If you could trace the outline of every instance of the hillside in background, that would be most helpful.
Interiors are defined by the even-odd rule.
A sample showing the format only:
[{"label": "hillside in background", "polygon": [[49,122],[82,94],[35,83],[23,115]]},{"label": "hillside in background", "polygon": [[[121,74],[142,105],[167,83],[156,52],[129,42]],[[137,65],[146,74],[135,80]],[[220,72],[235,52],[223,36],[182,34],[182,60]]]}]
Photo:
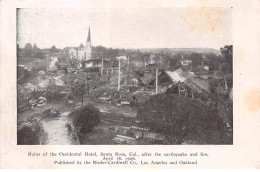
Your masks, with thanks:
[{"label": "hillside in background", "polygon": [[179,53],[187,54],[196,53],[207,53],[205,54],[211,53],[215,53],[213,54],[219,55],[221,54],[220,50],[209,48],[146,48],[142,49],[138,49],[139,51],[149,53],[174,53],[178,54]]}]

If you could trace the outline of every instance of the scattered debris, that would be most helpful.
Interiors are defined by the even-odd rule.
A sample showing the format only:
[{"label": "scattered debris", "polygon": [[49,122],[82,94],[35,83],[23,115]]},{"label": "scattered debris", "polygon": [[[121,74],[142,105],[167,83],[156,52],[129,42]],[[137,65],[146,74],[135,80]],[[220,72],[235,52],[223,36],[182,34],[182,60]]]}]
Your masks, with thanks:
[{"label": "scattered debris", "polygon": [[[87,105],[79,108],[73,111],[69,114],[72,120],[61,126],[75,135],[75,138],[82,137],[96,138],[100,139],[107,138],[107,143],[111,144],[115,143],[122,144],[216,144],[231,143],[228,141],[223,141],[223,131],[227,128],[231,132],[233,124],[232,100],[233,92],[232,86],[227,81],[232,77],[222,73],[211,73],[208,68],[202,67],[192,71],[179,68],[172,70],[161,68],[156,64],[146,65],[150,67],[135,67],[140,62],[130,63],[122,61],[121,65],[120,88],[118,91],[118,60],[113,67],[101,71],[99,67],[95,67],[84,69],[79,69],[67,67],[60,67],[58,61],[58,57],[51,57],[50,64],[47,69],[41,67],[33,70],[33,72],[25,66],[19,66],[18,71],[18,112],[24,111],[32,108],[34,112],[46,109],[38,115],[44,118],[57,118],[60,113],[52,104],[62,104],[69,108],[74,109],[82,104],[80,103],[88,98],[95,103],[99,103],[108,107],[109,110],[100,112],[98,109],[91,105]],[[127,108],[136,110],[137,106],[138,112],[137,118],[128,119],[119,113],[118,109],[128,110]],[[24,132],[31,136],[36,131],[30,122],[24,125]],[[158,85],[156,86],[155,69],[158,69]],[[35,141],[21,140],[20,138],[21,143],[30,143]],[[115,108],[116,114],[111,113]],[[36,133],[34,140],[38,138]],[[26,83],[22,82],[26,78]],[[99,133],[98,137],[94,136]]]},{"label": "scattered debris", "polygon": [[37,102],[37,106],[40,106],[47,105],[47,99],[44,97],[39,97]]},{"label": "scattered debris", "polygon": [[50,108],[46,110],[42,113],[42,118],[52,118],[57,116],[61,113],[59,111],[52,109],[54,108]]},{"label": "scattered debris", "polygon": [[66,126],[68,130],[70,133],[72,130],[72,124],[68,122],[68,123],[65,124],[65,128]]},{"label": "scattered debris", "polygon": [[114,141],[116,142],[114,143],[123,144],[127,144],[132,145],[136,144],[135,138],[130,137],[121,135],[116,135],[115,139],[114,137],[113,140]]}]

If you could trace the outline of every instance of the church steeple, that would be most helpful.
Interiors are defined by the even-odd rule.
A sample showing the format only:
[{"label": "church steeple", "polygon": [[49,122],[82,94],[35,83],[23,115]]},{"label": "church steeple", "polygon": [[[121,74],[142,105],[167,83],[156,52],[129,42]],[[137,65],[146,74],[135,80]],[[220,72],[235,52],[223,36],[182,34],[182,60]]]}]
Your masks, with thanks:
[{"label": "church steeple", "polygon": [[91,53],[92,55],[91,51],[92,53],[91,37],[90,31],[90,27],[89,25],[88,37],[87,38],[85,50],[85,59],[83,60],[90,60],[91,58]]},{"label": "church steeple", "polygon": [[90,27],[89,25],[88,37],[87,38],[87,42],[91,42]]}]

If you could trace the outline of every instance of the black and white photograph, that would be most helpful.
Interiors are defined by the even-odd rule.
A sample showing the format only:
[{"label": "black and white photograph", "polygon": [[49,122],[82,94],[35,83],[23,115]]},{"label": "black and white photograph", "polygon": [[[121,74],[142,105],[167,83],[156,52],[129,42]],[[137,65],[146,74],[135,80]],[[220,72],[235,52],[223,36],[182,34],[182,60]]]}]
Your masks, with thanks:
[{"label": "black and white photograph", "polygon": [[181,7],[135,8],[102,8],[95,7],[91,8],[16,8],[17,87],[17,145],[233,145],[233,32],[232,7],[212,7],[198,8],[194,7],[186,8]]}]

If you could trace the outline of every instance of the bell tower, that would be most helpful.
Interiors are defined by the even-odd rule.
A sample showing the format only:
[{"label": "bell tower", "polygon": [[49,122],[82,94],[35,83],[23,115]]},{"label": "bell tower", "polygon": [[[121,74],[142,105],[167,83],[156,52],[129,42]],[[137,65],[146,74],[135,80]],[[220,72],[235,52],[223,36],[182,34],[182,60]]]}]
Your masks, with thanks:
[{"label": "bell tower", "polygon": [[86,48],[85,46],[86,50],[86,60],[90,60],[91,58],[91,53],[92,49],[91,40],[90,27],[89,27],[87,40],[86,43]]}]

